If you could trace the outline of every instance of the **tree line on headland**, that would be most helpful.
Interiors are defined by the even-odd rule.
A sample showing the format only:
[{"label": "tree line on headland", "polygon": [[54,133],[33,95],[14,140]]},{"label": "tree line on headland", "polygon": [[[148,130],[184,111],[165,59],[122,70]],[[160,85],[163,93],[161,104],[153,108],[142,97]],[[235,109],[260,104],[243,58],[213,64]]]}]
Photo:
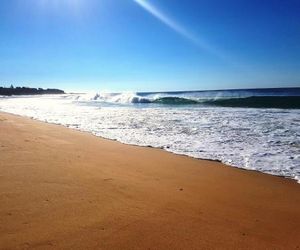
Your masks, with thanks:
[{"label": "tree line on headland", "polygon": [[0,95],[6,96],[17,95],[32,95],[51,94],[62,94],[66,93],[62,90],[58,89],[48,89],[38,88],[20,87],[14,87],[12,84],[9,88],[5,87],[0,87]]}]

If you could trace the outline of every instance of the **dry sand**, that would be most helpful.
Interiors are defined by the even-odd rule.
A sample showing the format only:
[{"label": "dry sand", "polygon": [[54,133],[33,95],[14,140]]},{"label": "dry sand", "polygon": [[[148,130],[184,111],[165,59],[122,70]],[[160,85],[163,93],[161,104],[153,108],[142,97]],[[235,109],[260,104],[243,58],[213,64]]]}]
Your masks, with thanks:
[{"label": "dry sand", "polygon": [[300,185],[291,180],[250,171],[246,171],[225,166],[217,162],[198,160],[165,152],[161,150],[126,145],[55,125],[47,124],[3,113],[0,113],[0,249],[188,249],[300,249]]}]

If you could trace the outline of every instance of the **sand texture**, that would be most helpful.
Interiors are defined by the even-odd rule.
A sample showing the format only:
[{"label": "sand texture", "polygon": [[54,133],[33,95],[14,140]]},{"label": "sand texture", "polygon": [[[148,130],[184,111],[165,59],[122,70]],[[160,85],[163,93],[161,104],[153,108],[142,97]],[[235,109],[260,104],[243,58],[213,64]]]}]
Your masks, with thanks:
[{"label": "sand texture", "polygon": [[198,160],[165,152],[161,150],[124,145],[120,143],[95,137],[89,134],[0,112],[0,249],[163,249],[300,249],[300,185],[291,180],[225,166],[217,162]]}]

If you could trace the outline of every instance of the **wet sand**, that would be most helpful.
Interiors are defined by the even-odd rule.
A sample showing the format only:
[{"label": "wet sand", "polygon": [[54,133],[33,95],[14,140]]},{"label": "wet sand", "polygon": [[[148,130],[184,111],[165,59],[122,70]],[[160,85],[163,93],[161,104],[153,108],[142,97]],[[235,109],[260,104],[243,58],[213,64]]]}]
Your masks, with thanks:
[{"label": "wet sand", "polygon": [[0,112],[0,249],[165,249],[300,249],[300,185],[291,180],[255,172],[229,167],[217,162],[207,161],[176,155],[157,149],[130,146],[96,137],[89,134]]}]

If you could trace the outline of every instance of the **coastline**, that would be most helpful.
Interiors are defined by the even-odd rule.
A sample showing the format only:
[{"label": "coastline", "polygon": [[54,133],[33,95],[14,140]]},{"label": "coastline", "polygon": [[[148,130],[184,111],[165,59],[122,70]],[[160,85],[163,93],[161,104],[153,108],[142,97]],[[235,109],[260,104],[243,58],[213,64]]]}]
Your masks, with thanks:
[{"label": "coastline", "polygon": [[23,117],[0,112],[0,188],[0,214],[0,249],[46,248],[105,249],[271,249],[300,249],[300,186],[293,180],[227,166],[218,162],[197,159],[170,153],[160,149],[128,145],[57,125],[42,122]]},{"label": "coastline", "polygon": [[[126,144],[142,146],[150,146],[163,149],[176,154],[181,154],[200,159],[209,159],[218,160],[227,165],[254,170],[274,175],[281,176],[299,181],[300,168],[297,136],[298,132],[297,120],[300,114],[298,110],[264,109],[224,108],[192,106],[167,106],[142,104],[138,105],[133,104],[137,99],[144,98],[133,93],[121,93],[116,96],[112,94],[103,95],[99,94],[88,95],[50,96],[43,98],[38,97],[24,98],[7,98],[1,102],[1,110],[10,113],[49,123],[57,124],[93,134],[99,137],[115,140]],[[195,117],[203,117],[196,120]]]},{"label": "coastline", "polygon": [[190,158],[198,160],[203,161],[213,162],[222,164],[224,166],[232,168],[237,168],[241,170],[247,171],[256,172],[260,174],[265,174],[297,182],[299,185],[300,183],[300,179],[285,176],[276,174],[263,172],[259,170],[242,167],[228,164],[225,163],[220,160],[216,159],[203,158],[195,157],[182,153],[174,152],[162,147],[157,147],[149,145],[140,145],[123,142],[116,139],[107,138],[100,135],[97,135],[91,132],[63,125],[63,124],[54,123],[40,120],[35,118],[29,117],[3,111],[0,111],[0,113],[14,116],[22,118],[29,119],[33,121],[39,122],[52,125],[61,127],[67,129],[71,129],[77,131],[81,133],[85,133],[98,138],[105,141],[110,141],[120,143],[125,145],[144,148],[148,148],[152,149],[161,150],[165,152],[179,156]]}]

